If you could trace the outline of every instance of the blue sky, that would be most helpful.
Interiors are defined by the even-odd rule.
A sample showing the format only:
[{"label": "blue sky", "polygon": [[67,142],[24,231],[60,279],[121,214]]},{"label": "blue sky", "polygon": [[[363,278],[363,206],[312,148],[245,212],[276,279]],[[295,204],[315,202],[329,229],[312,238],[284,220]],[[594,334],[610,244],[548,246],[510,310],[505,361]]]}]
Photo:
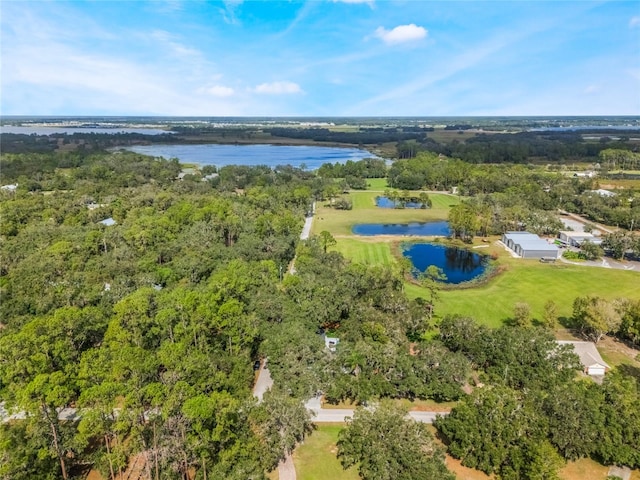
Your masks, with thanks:
[{"label": "blue sky", "polygon": [[419,1],[238,1],[214,2],[196,1],[0,1],[0,5],[1,39],[0,113],[4,115],[173,115],[208,116],[401,116],[516,115],[640,115],[640,1],[433,2]]}]

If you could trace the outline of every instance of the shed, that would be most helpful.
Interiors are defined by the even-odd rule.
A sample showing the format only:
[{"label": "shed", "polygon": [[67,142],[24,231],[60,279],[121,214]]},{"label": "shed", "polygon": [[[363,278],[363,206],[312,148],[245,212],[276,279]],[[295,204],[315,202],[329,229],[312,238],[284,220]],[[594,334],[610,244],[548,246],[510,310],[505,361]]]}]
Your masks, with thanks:
[{"label": "shed", "polygon": [[523,258],[537,259],[546,258],[557,258],[559,251],[557,247],[540,238],[538,235],[527,232],[519,232],[506,232],[502,238],[502,242],[510,249]]},{"label": "shed", "polygon": [[335,352],[336,350],[336,346],[339,342],[339,338],[325,336],[324,339],[326,348],[330,350],[331,352]]},{"label": "shed", "polygon": [[593,342],[579,341],[556,341],[560,345],[572,345],[583,366],[585,373],[591,376],[603,376],[610,367],[602,358]]},{"label": "shed", "polygon": [[99,222],[97,223],[99,223],[106,226],[112,226],[117,224],[117,222],[111,217],[108,218],[103,220]]},{"label": "shed", "polygon": [[576,247],[580,247],[584,241],[588,241],[598,245],[602,243],[602,238],[596,236],[591,233],[584,232],[566,231],[559,231],[559,240],[564,243],[568,245]]},{"label": "shed", "polygon": [[616,195],[617,194],[609,190],[603,189],[598,189],[596,190],[590,190],[589,193],[593,193],[598,195],[602,197],[612,197]]}]

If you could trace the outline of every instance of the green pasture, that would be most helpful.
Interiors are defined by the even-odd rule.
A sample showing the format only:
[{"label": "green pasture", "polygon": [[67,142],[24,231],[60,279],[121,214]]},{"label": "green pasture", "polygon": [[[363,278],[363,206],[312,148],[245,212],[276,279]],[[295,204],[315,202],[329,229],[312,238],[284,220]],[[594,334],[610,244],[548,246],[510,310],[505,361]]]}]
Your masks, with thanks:
[{"label": "green pasture", "polygon": [[[524,301],[531,306],[533,319],[541,319],[546,301],[552,300],[556,303],[560,317],[571,317],[573,300],[578,296],[595,295],[610,299],[621,297],[640,298],[640,272],[610,269],[580,265],[570,265],[559,262],[555,264],[544,264],[534,260],[515,259],[506,255],[504,250],[492,244],[485,249],[478,250],[479,253],[499,255],[498,263],[504,270],[480,286],[462,289],[442,290],[435,314],[441,317],[448,314],[459,314],[473,317],[481,323],[494,327],[500,326],[504,320],[512,317],[514,304]],[[392,244],[391,239],[347,237],[339,237],[333,249],[355,262],[371,265],[393,265],[396,261],[392,254]],[[421,297],[428,298],[428,292],[418,285],[407,283],[404,287],[409,298]]]},{"label": "green pasture", "polygon": [[293,457],[297,478],[301,480],[333,480],[337,479],[348,480],[357,480],[359,477],[356,469],[352,468],[344,470],[336,456],[337,452],[336,444],[340,430],[345,427],[342,425],[319,425],[315,431],[295,450]]},{"label": "green pasture", "polygon": [[338,251],[345,257],[350,259],[355,262],[370,265],[380,265],[391,266],[395,261],[391,253],[391,246],[389,242],[382,242],[378,241],[374,242],[361,241],[351,238],[337,238],[337,244],[331,249]]},{"label": "green pasture", "polygon": [[[500,326],[504,320],[512,318],[514,305],[519,302],[527,302],[531,307],[533,319],[542,319],[544,304],[551,299],[557,304],[558,316],[567,318],[571,316],[573,300],[578,296],[593,295],[611,299],[623,297],[640,299],[640,272],[561,264],[543,264],[533,260],[513,259],[503,259],[499,262],[507,269],[490,280],[484,285],[473,288],[441,291],[440,300],[436,306],[436,315],[459,314],[472,317],[481,323],[494,327]],[[419,296],[428,297],[427,291],[416,285],[408,284],[405,289],[410,299]]]},{"label": "green pasture", "polygon": [[367,190],[380,190],[378,191],[384,190],[389,188],[387,181],[387,178],[368,178],[370,179],[366,179],[367,185]]},{"label": "green pasture", "polygon": [[351,228],[358,223],[399,223],[422,222],[446,219],[450,206],[458,204],[461,200],[456,196],[438,193],[428,194],[433,204],[432,208],[424,209],[393,209],[379,208],[375,206],[375,199],[380,193],[369,191],[354,191],[347,194],[353,204],[353,210],[336,210],[328,206],[328,202],[318,202],[312,229],[312,234],[318,234],[324,230],[331,232],[333,236],[352,235]]}]

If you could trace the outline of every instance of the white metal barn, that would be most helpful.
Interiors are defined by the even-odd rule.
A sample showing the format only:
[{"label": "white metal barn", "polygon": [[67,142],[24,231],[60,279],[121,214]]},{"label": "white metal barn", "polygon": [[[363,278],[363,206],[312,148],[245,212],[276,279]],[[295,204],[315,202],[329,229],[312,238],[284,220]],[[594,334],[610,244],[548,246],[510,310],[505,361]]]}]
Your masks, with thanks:
[{"label": "white metal barn", "polygon": [[599,245],[603,243],[603,239],[594,235],[586,232],[564,231],[559,231],[559,240],[564,243],[571,246],[575,247],[579,247],[586,241]]},{"label": "white metal barn", "polygon": [[559,251],[557,247],[540,238],[539,236],[528,232],[506,232],[502,238],[502,242],[510,249],[523,258],[535,259],[550,258],[558,258]]}]

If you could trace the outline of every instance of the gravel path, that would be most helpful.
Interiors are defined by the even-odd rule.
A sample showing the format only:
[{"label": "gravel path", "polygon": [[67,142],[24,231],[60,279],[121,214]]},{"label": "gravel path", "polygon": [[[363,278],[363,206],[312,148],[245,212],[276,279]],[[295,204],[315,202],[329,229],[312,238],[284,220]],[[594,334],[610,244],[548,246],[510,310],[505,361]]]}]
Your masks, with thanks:
[{"label": "gravel path", "polygon": [[313,216],[315,212],[316,207],[316,203],[314,201],[312,208],[312,213],[311,215],[306,217],[305,219],[305,223],[302,231],[300,237],[301,240],[307,240],[309,237],[313,221]]},{"label": "gravel path", "polygon": [[294,464],[291,455],[287,455],[285,459],[280,462],[278,466],[278,470],[279,480],[296,480],[297,478]]},{"label": "gravel path", "polygon": [[273,381],[271,377],[269,369],[266,366],[267,362],[266,358],[262,363],[260,369],[258,373],[258,377],[253,390],[253,395],[258,398],[258,402],[262,401],[264,393],[268,390],[273,386]]}]

